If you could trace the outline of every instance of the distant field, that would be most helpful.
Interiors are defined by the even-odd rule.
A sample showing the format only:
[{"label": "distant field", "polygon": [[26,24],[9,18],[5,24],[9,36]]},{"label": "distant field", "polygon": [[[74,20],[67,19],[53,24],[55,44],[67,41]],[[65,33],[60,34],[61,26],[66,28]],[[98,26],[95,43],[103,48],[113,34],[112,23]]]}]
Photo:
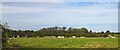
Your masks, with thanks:
[{"label": "distant field", "polygon": [[117,48],[118,46],[118,39],[116,38],[111,39],[113,38],[66,38],[62,39],[54,38],[15,38],[13,39],[12,40],[10,44],[16,44],[20,46],[22,48]]}]

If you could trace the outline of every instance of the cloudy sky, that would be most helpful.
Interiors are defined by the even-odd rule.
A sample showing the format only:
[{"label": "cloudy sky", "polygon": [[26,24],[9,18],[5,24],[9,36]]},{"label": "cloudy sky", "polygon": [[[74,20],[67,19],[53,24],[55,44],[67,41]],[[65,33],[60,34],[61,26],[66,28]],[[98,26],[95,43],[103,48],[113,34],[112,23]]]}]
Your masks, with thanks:
[{"label": "cloudy sky", "polygon": [[113,2],[106,2],[107,0],[104,2],[75,2],[73,1],[69,2],[65,2],[55,1],[55,3],[54,0],[53,1],[53,2],[7,2],[2,2],[2,21],[7,22],[8,22],[8,23],[10,27],[10,28],[15,29],[19,29],[23,30],[30,29],[37,30],[42,28],[45,27],[59,26],[62,27],[62,26],[69,27],[81,28],[82,27],[88,28],[89,30],[98,31],[104,31],[108,30],[113,31],[118,31],[118,4],[117,0]]}]

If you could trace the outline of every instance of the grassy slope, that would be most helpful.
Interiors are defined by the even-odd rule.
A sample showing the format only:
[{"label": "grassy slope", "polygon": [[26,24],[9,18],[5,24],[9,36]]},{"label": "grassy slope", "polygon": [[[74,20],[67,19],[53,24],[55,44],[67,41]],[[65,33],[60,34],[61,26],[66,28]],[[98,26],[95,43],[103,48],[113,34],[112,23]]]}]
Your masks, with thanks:
[{"label": "grassy slope", "polygon": [[9,44],[17,44],[24,48],[24,47],[28,47],[29,49],[29,47],[32,48],[114,48],[118,47],[118,39],[117,38],[113,39],[109,38],[66,38],[62,39],[54,38],[15,38],[11,40],[13,41]]}]

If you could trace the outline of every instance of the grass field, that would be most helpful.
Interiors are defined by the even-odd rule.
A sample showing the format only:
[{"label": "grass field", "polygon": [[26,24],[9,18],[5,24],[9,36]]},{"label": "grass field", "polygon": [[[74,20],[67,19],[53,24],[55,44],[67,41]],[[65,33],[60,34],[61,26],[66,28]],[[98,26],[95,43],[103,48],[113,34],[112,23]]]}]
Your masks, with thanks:
[{"label": "grass field", "polygon": [[62,39],[54,38],[16,38],[12,39],[12,40],[10,44],[13,45],[11,44],[16,44],[20,46],[22,48],[117,48],[118,46],[118,39],[116,38],[66,38]]}]

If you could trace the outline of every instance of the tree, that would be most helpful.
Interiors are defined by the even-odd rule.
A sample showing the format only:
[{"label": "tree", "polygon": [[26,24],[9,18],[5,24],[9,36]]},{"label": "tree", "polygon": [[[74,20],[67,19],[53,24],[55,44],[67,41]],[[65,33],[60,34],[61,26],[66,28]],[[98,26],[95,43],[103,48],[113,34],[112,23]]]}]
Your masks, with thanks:
[{"label": "tree", "polygon": [[104,33],[104,31],[101,31],[101,33]]},{"label": "tree", "polygon": [[5,43],[6,44],[9,44],[7,43],[9,39],[10,40],[8,35],[8,31],[9,32],[11,31],[7,28],[9,27],[7,22],[2,23],[4,24],[0,23],[0,28],[1,26],[0,30],[2,30],[2,47],[6,47]]},{"label": "tree", "polygon": [[62,27],[63,31],[65,31],[66,27]]},{"label": "tree", "polygon": [[107,33],[111,33],[108,29],[106,32]]},{"label": "tree", "polygon": [[90,30],[90,33],[92,33],[92,30]]},{"label": "tree", "polygon": [[1,25],[5,28],[3,29],[8,29],[9,27],[7,22],[3,22]]},{"label": "tree", "polygon": [[58,30],[58,28],[59,27],[55,26],[55,30]]},{"label": "tree", "polygon": [[73,28],[71,27],[69,27],[68,30],[69,31],[73,30]]},{"label": "tree", "polygon": [[85,28],[81,28],[80,31],[82,33],[88,33],[88,30]]}]

